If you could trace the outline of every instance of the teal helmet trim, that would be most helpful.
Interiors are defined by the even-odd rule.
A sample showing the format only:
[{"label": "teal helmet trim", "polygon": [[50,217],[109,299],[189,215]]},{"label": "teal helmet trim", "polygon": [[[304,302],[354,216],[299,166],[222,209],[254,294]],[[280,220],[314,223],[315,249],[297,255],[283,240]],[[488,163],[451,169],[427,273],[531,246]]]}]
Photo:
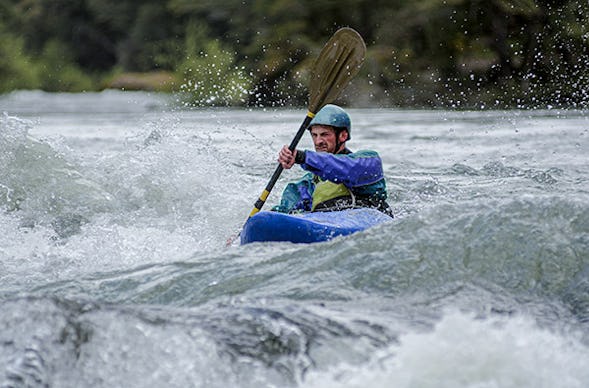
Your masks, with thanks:
[{"label": "teal helmet trim", "polygon": [[[334,127],[341,130],[342,129],[346,129],[348,133],[348,141],[351,137],[351,121],[349,116],[345,110],[340,107],[336,105],[330,104],[326,104],[314,117],[311,121],[308,128],[309,130],[314,125],[326,125]],[[339,130],[337,131],[339,134]]]}]

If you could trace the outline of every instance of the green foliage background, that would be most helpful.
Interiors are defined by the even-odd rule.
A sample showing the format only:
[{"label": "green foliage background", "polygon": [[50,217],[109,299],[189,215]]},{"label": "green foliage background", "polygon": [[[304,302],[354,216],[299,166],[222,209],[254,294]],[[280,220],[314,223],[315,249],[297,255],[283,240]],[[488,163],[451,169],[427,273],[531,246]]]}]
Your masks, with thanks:
[{"label": "green foliage background", "polygon": [[585,108],[589,102],[589,1],[574,0],[199,0],[0,0],[0,94],[19,89],[74,92],[112,87],[121,75],[164,72],[170,75],[165,86],[155,81],[135,87],[179,91],[194,105],[305,105],[308,73],[314,59],[327,39],[340,27],[349,26],[360,32],[368,46],[367,62],[342,99],[356,106],[439,106],[486,108],[564,106]]}]

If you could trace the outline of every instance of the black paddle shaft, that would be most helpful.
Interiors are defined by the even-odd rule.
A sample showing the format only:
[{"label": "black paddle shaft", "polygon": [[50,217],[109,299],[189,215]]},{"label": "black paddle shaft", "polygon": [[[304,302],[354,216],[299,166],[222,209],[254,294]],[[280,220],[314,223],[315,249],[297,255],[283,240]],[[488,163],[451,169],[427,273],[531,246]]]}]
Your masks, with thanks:
[{"label": "black paddle shaft", "polygon": [[[267,184],[265,189],[255,203],[254,208],[250,214],[248,218],[251,217],[261,210],[269,194],[278,180],[283,170],[282,164],[278,164],[278,165],[272,176]],[[292,141],[288,148],[293,152],[304,134],[310,123],[314,115],[309,112],[306,117]]]}]

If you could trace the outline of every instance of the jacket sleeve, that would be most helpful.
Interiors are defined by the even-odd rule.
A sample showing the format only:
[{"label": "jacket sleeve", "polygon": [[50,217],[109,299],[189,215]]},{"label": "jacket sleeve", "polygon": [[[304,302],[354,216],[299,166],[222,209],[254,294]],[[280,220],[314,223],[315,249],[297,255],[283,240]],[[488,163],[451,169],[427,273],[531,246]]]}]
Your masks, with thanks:
[{"label": "jacket sleeve", "polygon": [[350,188],[372,184],[384,178],[382,162],[377,152],[373,151],[360,151],[348,154],[340,154],[336,155],[327,153],[319,153],[312,151],[305,151],[305,161],[300,167],[316,175],[323,179],[337,183],[341,183]]}]

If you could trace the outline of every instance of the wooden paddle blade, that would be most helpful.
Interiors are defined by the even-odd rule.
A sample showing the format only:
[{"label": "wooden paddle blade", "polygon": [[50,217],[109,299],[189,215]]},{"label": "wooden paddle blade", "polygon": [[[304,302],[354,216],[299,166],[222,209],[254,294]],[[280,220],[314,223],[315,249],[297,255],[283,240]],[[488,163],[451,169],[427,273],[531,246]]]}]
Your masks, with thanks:
[{"label": "wooden paddle blade", "polygon": [[338,30],[325,45],[314,64],[310,84],[309,112],[315,113],[319,110],[326,104],[335,100],[359,70],[364,60],[366,51],[366,46],[360,34],[351,28],[346,27]]}]

